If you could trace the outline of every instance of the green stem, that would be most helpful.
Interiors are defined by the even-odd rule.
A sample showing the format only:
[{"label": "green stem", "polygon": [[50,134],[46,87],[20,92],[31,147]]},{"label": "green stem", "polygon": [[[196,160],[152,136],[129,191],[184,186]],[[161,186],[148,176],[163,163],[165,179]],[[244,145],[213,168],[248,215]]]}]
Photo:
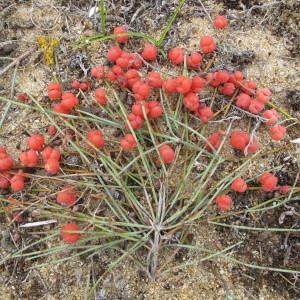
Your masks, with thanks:
[{"label": "green stem", "polygon": [[162,33],[158,41],[155,42],[156,46],[161,46],[161,45],[169,31],[178,14],[181,10],[185,2],[185,0],[181,0],[179,3],[179,4],[176,9],[172,15],[169,19],[167,24]]},{"label": "green stem", "polygon": [[101,23],[101,30],[102,34],[105,34],[106,17],[106,10],[104,0],[101,0],[99,6],[100,15]]}]

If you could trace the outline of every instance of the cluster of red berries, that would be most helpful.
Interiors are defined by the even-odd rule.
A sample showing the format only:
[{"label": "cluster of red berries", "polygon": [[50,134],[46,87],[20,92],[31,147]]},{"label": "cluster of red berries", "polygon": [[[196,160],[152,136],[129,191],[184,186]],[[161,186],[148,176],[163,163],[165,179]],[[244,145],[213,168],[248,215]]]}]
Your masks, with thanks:
[{"label": "cluster of red berries", "polygon": [[[201,74],[191,77],[181,74],[172,78],[166,78],[156,71],[150,71],[144,75],[139,71],[143,66],[156,60],[158,56],[158,50],[156,46],[150,43],[146,43],[140,54],[129,52],[119,45],[126,43],[129,39],[126,30],[123,26],[119,26],[114,29],[115,38],[117,43],[109,49],[106,56],[112,67],[98,66],[91,68],[91,77],[99,83],[108,80],[129,92],[135,101],[131,107],[125,126],[132,133],[126,133],[120,140],[120,147],[124,150],[134,150],[138,145],[138,141],[133,131],[143,127],[146,120],[153,122],[164,114],[163,106],[158,100],[158,90],[163,89],[166,94],[182,94],[182,102],[185,109],[196,116],[203,123],[207,123],[214,115],[213,109],[201,100],[199,94],[204,88],[212,87],[225,96],[233,99],[236,106],[252,114],[261,114],[266,126],[271,126],[269,133],[273,140],[278,141],[284,138],[286,130],[282,125],[276,125],[278,118],[277,112],[273,109],[264,110],[272,93],[266,88],[258,89],[255,82],[245,79],[243,73],[239,71],[231,72],[224,70]],[[70,85],[71,91],[63,91],[61,83],[49,83],[48,88],[48,96],[51,101],[61,101],[53,105],[53,110],[58,113],[69,114],[78,106],[80,93],[91,90],[93,84],[87,81],[81,82],[75,79]],[[21,164],[26,167],[35,167],[39,161],[38,152],[42,151],[42,155],[46,171],[51,174],[56,174],[59,169],[60,152],[54,148],[48,147],[44,148],[44,138],[40,135],[33,135],[28,142],[28,150],[20,155]],[[182,48],[173,48],[168,51],[168,61],[175,66],[182,66],[186,60],[187,67],[191,70],[200,71],[205,56],[217,49],[217,44],[213,36],[205,36],[200,39],[199,46],[199,51],[188,53]],[[15,182],[19,183],[19,189],[12,188],[14,192],[24,188],[24,174],[20,172],[11,178],[9,171],[13,165],[11,157],[3,150],[0,154],[0,187],[7,188]],[[243,131],[233,131],[230,136],[230,146],[247,154],[255,153],[258,148],[258,143],[255,138]],[[277,187],[277,177],[269,173],[265,173],[258,179],[265,192],[277,190],[286,194],[289,190],[289,186]],[[67,207],[72,207],[77,201],[76,191],[74,187],[67,186],[57,194],[57,203]],[[62,237],[66,243],[75,243],[80,237],[78,224],[70,223],[61,228]],[[90,147],[99,149],[105,145],[104,133],[98,129],[94,129],[87,132],[86,138]],[[162,161],[166,165],[174,163],[176,155],[172,145],[164,144],[159,149],[159,157],[156,161],[159,165]],[[220,147],[224,132],[220,131],[208,137],[204,148],[211,153]],[[107,105],[110,100],[104,88],[100,87],[95,90],[95,102],[102,106]],[[232,198],[228,195],[218,195],[215,200],[219,209],[228,210],[232,204]],[[248,189],[247,183],[241,178],[236,178],[231,185],[232,191],[243,193]],[[229,22],[224,16],[217,16],[212,23],[216,29],[223,29],[228,26]],[[50,124],[47,131],[51,135],[56,135],[56,128]],[[28,98],[24,95],[20,95],[18,99],[27,102]],[[21,188],[21,178],[23,182],[23,187]]]},{"label": "cluster of red berries", "polygon": [[[264,192],[270,192],[278,190],[281,194],[286,194],[290,192],[290,188],[288,185],[278,186],[278,178],[272,174],[268,172],[264,172],[259,178],[259,182]],[[215,199],[216,204],[219,209],[222,210],[229,210],[231,207],[233,203],[232,197],[228,195],[224,194],[220,195],[218,195]],[[245,180],[241,178],[237,178],[232,182],[231,186],[231,190],[239,193],[243,193],[248,190],[248,186]]]},{"label": "cluster of red berries", "polygon": [[[61,154],[57,149],[51,147],[47,147],[43,150],[45,141],[43,136],[40,134],[34,134],[28,138],[27,143],[29,150],[25,151],[20,154],[20,161],[22,166],[25,167],[32,168],[37,166],[39,162],[39,153],[41,153],[43,160],[45,164],[45,169],[49,174],[53,175],[57,173],[60,167],[59,162]],[[4,148],[0,148],[0,188],[7,189],[11,187],[12,191],[16,192],[20,191],[24,189],[24,181],[26,176],[21,170],[12,177],[8,171],[13,167],[14,163],[12,157],[8,154]]]}]

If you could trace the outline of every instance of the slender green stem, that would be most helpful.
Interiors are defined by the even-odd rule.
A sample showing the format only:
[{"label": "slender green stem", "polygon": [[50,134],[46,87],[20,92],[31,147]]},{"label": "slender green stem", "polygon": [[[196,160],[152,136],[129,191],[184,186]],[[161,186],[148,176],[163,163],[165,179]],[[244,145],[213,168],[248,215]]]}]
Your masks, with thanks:
[{"label": "slender green stem", "polygon": [[172,15],[169,19],[166,26],[163,31],[160,37],[156,43],[154,43],[158,46],[161,46],[171,27],[177,16],[180,12],[185,2],[185,0],[180,0],[180,1],[176,9]]},{"label": "slender green stem", "polygon": [[100,0],[99,8],[101,23],[101,30],[103,35],[105,35],[106,19],[106,10],[104,0]]}]

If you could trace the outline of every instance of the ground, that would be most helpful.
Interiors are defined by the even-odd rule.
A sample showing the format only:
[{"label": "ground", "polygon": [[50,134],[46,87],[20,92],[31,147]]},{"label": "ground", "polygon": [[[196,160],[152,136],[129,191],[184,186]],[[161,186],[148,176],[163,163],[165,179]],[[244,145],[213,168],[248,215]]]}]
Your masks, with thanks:
[{"label": "ground", "polygon": [[[299,174],[299,149],[289,141],[300,137],[299,54],[299,5],[298,1],[199,1],[187,0],[171,28],[163,46],[166,50],[176,45],[183,46],[189,51],[198,49],[199,38],[206,34],[213,34],[219,42],[219,59],[213,67],[223,66],[228,69],[241,68],[246,75],[257,82],[260,87],[268,87],[273,91],[272,103],[286,115],[295,118],[295,124],[289,120],[288,135],[284,143],[266,142],[268,136],[262,132],[258,137],[259,142],[266,147],[264,155],[250,165],[248,173],[251,177],[267,168],[280,166],[277,173],[282,183],[300,187]],[[30,94],[44,105],[47,85],[54,77],[66,84],[74,78],[83,78],[84,74],[78,64],[78,58],[82,58],[87,67],[103,62],[110,42],[102,43],[96,42],[80,48],[75,43],[80,37],[98,33],[101,27],[98,15],[89,16],[94,1],[71,1],[57,0],[21,1],[0,1],[1,12],[0,25],[0,67],[4,68],[14,59],[30,49],[32,53],[20,62],[14,80],[14,68],[10,68],[0,79],[0,96],[11,98],[21,91]],[[173,269],[153,282],[135,265],[128,260],[106,276],[95,293],[95,299],[239,299],[298,299],[300,286],[297,275],[249,268],[220,258],[210,261],[202,261],[196,250],[178,252],[171,266],[188,264],[179,269]],[[29,261],[19,258],[7,264],[1,265],[0,290],[0,299],[85,299],[89,283],[104,273],[111,259],[119,255],[113,251],[104,250],[95,257],[84,256],[59,264],[51,264],[53,257],[40,260]],[[217,226],[205,222],[193,225],[190,241],[193,245],[219,250],[243,240],[242,244],[231,251],[236,257],[248,263],[286,269],[300,270],[299,244],[300,240],[299,232],[255,232]],[[158,38],[169,16],[176,8],[179,1],[105,1],[108,13],[106,29],[109,33],[116,24],[125,23],[130,30],[144,32]],[[0,146],[6,146],[16,160],[20,152],[26,149],[25,138],[37,130],[44,132],[48,141],[52,138],[45,133],[49,122],[43,115],[30,109],[12,105],[0,130]],[[272,227],[284,226],[299,228],[300,205],[299,198],[271,212],[262,212],[254,218],[250,213],[242,215],[232,215],[229,219],[232,224],[243,226]],[[19,227],[1,214],[1,235],[2,257],[14,248],[14,243],[21,240],[25,243],[38,233]],[[37,47],[38,36],[46,36],[60,40],[54,53],[55,63],[50,66],[46,64],[43,50]],[[230,29],[215,33],[207,14],[211,15],[226,14],[231,22]],[[253,199],[253,193],[239,196],[238,209],[244,209],[260,199],[271,199],[274,195],[257,193]],[[137,52],[141,49],[143,42],[136,40],[130,42]],[[235,154],[230,152],[226,155],[233,165]],[[6,103],[0,101],[1,114],[5,111]],[[46,262],[45,266],[35,269],[29,268]],[[242,122],[238,126],[245,128],[250,125]],[[28,219],[34,220],[34,210]],[[200,3],[204,5],[206,13]]]}]

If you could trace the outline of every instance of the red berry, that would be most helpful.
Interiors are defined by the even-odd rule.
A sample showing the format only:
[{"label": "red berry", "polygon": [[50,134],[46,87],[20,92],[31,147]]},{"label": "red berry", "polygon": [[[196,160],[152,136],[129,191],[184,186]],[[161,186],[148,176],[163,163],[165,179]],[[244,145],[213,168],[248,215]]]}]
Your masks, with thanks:
[{"label": "red berry", "polygon": [[246,182],[241,178],[237,178],[232,182],[231,187],[232,190],[237,192],[242,193],[246,191],[248,187]]},{"label": "red berry", "polygon": [[211,36],[205,36],[201,38],[200,43],[200,47],[205,54],[212,52],[216,49],[216,44],[214,40]]},{"label": "red berry", "polygon": [[110,48],[107,54],[107,59],[112,62],[114,62],[121,56],[123,51],[118,47],[114,46]]},{"label": "red berry", "polygon": [[[70,223],[61,227],[60,232],[61,230],[61,236],[64,242],[68,244],[73,244],[77,242],[80,238],[80,234],[77,232],[75,231],[79,231],[80,229],[78,225],[74,223]],[[73,232],[74,230],[75,232]]]},{"label": "red berry", "polygon": [[263,89],[261,89],[257,91],[255,97],[257,101],[263,104],[266,104],[269,100],[270,95],[271,97],[271,93],[269,89],[265,88]]},{"label": "red berry", "polygon": [[48,173],[52,175],[56,174],[59,170],[60,166],[59,161],[55,158],[50,158],[46,161],[45,165],[45,169]]},{"label": "red berry", "polygon": [[61,84],[57,83],[50,83],[48,86],[48,96],[50,100],[59,100],[61,98],[62,92],[62,88]]},{"label": "red berry", "polygon": [[149,108],[148,117],[150,119],[154,119],[158,118],[162,115],[163,111],[163,109],[161,105],[158,101],[151,101],[149,102],[148,103],[148,110]]},{"label": "red berry", "polygon": [[191,92],[196,93],[200,92],[202,88],[205,84],[206,83],[205,79],[201,78],[203,77],[195,76],[192,80]]},{"label": "red berry", "polygon": [[116,74],[112,71],[111,70],[107,73],[106,77],[110,80],[112,81],[116,81],[117,79],[117,78]]},{"label": "red berry", "polygon": [[77,197],[76,196],[76,191],[74,187],[72,186],[70,186],[66,187],[57,193],[56,202],[64,206],[70,207],[74,205],[76,202]]},{"label": "red berry", "polygon": [[10,181],[12,191],[14,192],[18,192],[24,189],[25,184],[24,181],[24,175],[20,170],[19,173],[13,176]]},{"label": "red berry", "polygon": [[125,77],[128,83],[128,85],[131,89],[132,88],[134,84],[138,81],[140,81],[141,77],[138,71],[134,69],[130,69],[125,73]]},{"label": "red berry", "polygon": [[25,152],[22,152],[20,155],[20,160],[23,166],[28,167],[35,167],[38,163],[38,157],[37,152],[31,149]]},{"label": "red berry", "polygon": [[168,79],[163,82],[163,86],[164,88],[167,93],[172,93],[176,92],[177,84],[177,83],[176,79]]},{"label": "red berry", "polygon": [[10,181],[11,175],[7,172],[4,172],[0,173],[0,189],[8,189],[10,185]]},{"label": "red berry", "polygon": [[199,69],[202,62],[202,55],[196,52],[192,53],[187,57],[187,64],[190,68],[195,69]]},{"label": "red berry", "polygon": [[95,93],[95,97],[97,102],[102,105],[106,105],[107,103],[106,91],[104,89],[100,88],[98,89],[96,89]]},{"label": "red berry", "polygon": [[48,159],[50,159],[60,160],[61,153],[56,149],[49,146],[47,146],[42,152],[42,156],[45,163]]},{"label": "red berry", "polygon": [[[129,114],[127,118],[130,123],[132,128],[134,129],[138,129],[142,127],[144,123],[144,119],[143,118],[132,113],[130,114]],[[126,126],[127,127],[129,127],[127,123]]]},{"label": "red berry", "polygon": [[26,102],[30,99],[29,98],[28,94],[24,93],[18,93],[16,96],[16,98],[20,101]]},{"label": "red berry", "polygon": [[83,91],[87,91],[90,87],[90,83],[88,82],[84,82],[80,83],[79,89]]},{"label": "red berry", "polygon": [[183,75],[179,75],[176,79],[177,87],[176,86],[176,91],[181,94],[185,94],[189,92],[191,92],[190,91],[192,84],[192,80],[188,78]]},{"label": "red berry", "polygon": [[136,54],[135,53],[131,53],[130,56],[131,56],[130,61],[130,67],[134,69],[139,69],[143,66],[143,62],[141,58]]},{"label": "red berry", "polygon": [[125,150],[129,150],[133,149],[137,146],[137,142],[135,138],[132,134],[127,134],[121,139],[120,143],[121,147]]},{"label": "red berry", "polygon": [[44,137],[40,134],[34,134],[28,139],[27,143],[28,147],[29,148],[36,151],[41,151],[44,145]]},{"label": "red berry", "polygon": [[254,94],[256,89],[256,85],[255,82],[251,81],[244,80],[239,83],[241,90],[245,93],[249,95],[253,95]]},{"label": "red berry", "polygon": [[163,84],[163,80],[161,78],[160,74],[157,72],[153,71],[148,73],[147,82],[150,87],[155,88],[161,88]]},{"label": "red berry", "polygon": [[[113,34],[121,34],[126,33],[126,29],[122,26],[119,26],[114,28]],[[128,39],[128,35],[124,35],[120,36],[117,36],[116,38],[117,42],[122,43],[123,43],[127,42],[129,38]]]},{"label": "red berry", "polygon": [[251,143],[250,141],[247,146],[247,149],[245,149],[247,153],[245,154],[252,154],[256,152],[258,148],[258,144],[256,140],[254,139],[256,138],[253,138]]},{"label": "red berry", "polygon": [[57,132],[57,130],[55,126],[51,125],[49,125],[47,129],[48,134],[52,136],[54,136]]},{"label": "red berry", "polygon": [[223,94],[227,96],[228,96],[232,95],[235,91],[235,85],[232,83],[228,82],[227,81],[224,85],[219,87],[219,91]]},{"label": "red berry", "polygon": [[169,51],[168,55],[168,59],[169,57],[170,62],[176,65],[179,65],[183,63],[184,59],[184,50],[181,48],[173,48]]},{"label": "red berry", "polygon": [[233,131],[230,138],[230,143],[233,148],[243,151],[246,147],[248,144],[250,140],[248,133],[241,131]]},{"label": "red berry", "polygon": [[151,61],[156,60],[157,56],[157,50],[156,46],[155,46],[152,44],[146,43],[148,44],[145,44],[142,54],[141,54],[144,59],[148,61]]},{"label": "red berry", "polygon": [[73,80],[75,81],[71,82],[71,87],[74,89],[79,90],[80,88],[80,82],[77,80]]},{"label": "red berry", "polygon": [[254,114],[258,114],[259,113],[264,109],[264,103],[263,105],[260,101],[259,103],[255,98],[254,100],[252,100],[249,107],[249,111]]},{"label": "red berry", "polygon": [[197,108],[196,114],[200,119],[202,123],[206,123],[212,118],[213,114],[213,113],[212,109],[208,106],[204,105],[206,104],[201,104],[198,109]]},{"label": "red berry", "polygon": [[79,101],[77,97],[72,93],[68,92],[62,94],[62,100],[61,105],[65,107],[67,111],[68,109],[70,112],[73,108],[79,105]]},{"label": "red berry", "polygon": [[132,58],[130,54],[124,51],[123,51],[121,55],[116,61],[116,65],[122,69],[126,69],[130,66]]},{"label": "red berry", "polygon": [[216,72],[214,73],[210,73],[206,76],[206,80],[209,85],[213,87],[217,87],[221,84],[216,78]]},{"label": "red berry", "polygon": [[272,140],[277,141],[279,141],[283,139],[286,133],[286,128],[280,125],[276,125],[278,126],[275,126],[269,129],[269,134],[272,139]]},{"label": "red berry", "polygon": [[165,164],[170,164],[174,161],[175,157],[175,153],[173,149],[168,145],[163,145],[159,150],[159,152],[162,158],[162,160],[164,163]]},{"label": "red berry", "polygon": [[55,104],[53,107],[53,109],[56,113],[65,114],[69,114],[71,111],[72,110],[66,107],[66,106],[61,103],[57,103],[59,104]]},{"label": "red berry", "polygon": [[136,103],[132,106],[132,113],[137,116],[141,116],[139,117],[144,118],[144,114],[143,109],[144,108],[146,114],[150,113],[149,112],[148,103],[144,101],[140,101]]},{"label": "red berry", "polygon": [[183,104],[191,111],[196,111],[200,106],[200,102],[199,98],[196,94],[192,93],[188,93],[184,98],[183,100]]},{"label": "red berry", "polygon": [[227,18],[223,16],[216,16],[213,21],[213,24],[216,29],[223,29],[227,27],[229,22]]},{"label": "red berry", "polygon": [[91,144],[92,144],[97,148],[99,148],[103,146],[104,144],[104,140],[102,132],[99,130],[92,130],[87,132],[87,138]]},{"label": "red berry", "polygon": [[208,137],[207,141],[209,142],[205,144],[205,149],[210,152],[214,151],[212,150],[216,150],[220,147],[221,143],[221,138],[224,133],[225,132],[217,132],[219,133],[215,133]]},{"label": "red berry", "polygon": [[222,71],[218,71],[214,73],[214,79],[221,84],[224,83],[228,82],[228,81],[230,77],[229,73],[225,70],[220,70]]},{"label": "red berry", "polygon": [[234,83],[236,87],[238,87],[240,82],[243,81],[244,77],[243,78],[243,73],[239,71],[235,71],[234,73],[230,75],[229,82],[233,83],[233,85]]},{"label": "red berry", "polygon": [[231,208],[232,204],[232,198],[230,196],[226,195],[220,195],[216,197],[215,202],[216,200],[216,204],[218,208],[219,209],[224,211],[228,211]]},{"label": "red berry", "polygon": [[48,86],[48,91],[55,90],[62,90],[62,85],[59,83],[49,83]]},{"label": "red berry", "polygon": [[279,192],[282,194],[288,194],[289,193],[291,189],[290,186],[286,185],[282,186],[279,187]]},{"label": "red berry", "polygon": [[91,69],[91,76],[98,79],[103,79],[105,77],[105,73],[104,66],[100,65],[98,66],[96,66]]},{"label": "red berry", "polygon": [[266,125],[271,126],[275,125],[277,121],[277,115],[278,115],[276,110],[272,109],[271,110],[267,110],[263,112],[262,116],[264,116],[262,117],[268,120],[265,123]]},{"label": "red berry", "polygon": [[11,169],[14,163],[12,157],[8,154],[6,153],[5,148],[3,152],[1,150],[0,155],[0,171],[6,171]]},{"label": "red berry", "polygon": [[138,101],[145,100],[149,97],[151,89],[150,89],[149,85],[145,83],[142,81],[138,81],[133,85],[132,90],[134,92],[136,100]]},{"label": "red berry", "polygon": [[271,174],[272,173],[265,172],[259,177],[259,181],[262,187],[263,191],[268,192],[273,191],[277,189],[278,178]]},{"label": "red berry", "polygon": [[111,69],[111,70],[115,75],[120,76],[124,74],[122,68],[120,66],[116,65],[114,65]]},{"label": "red berry", "polygon": [[248,110],[251,103],[251,99],[249,95],[244,93],[239,94],[236,98],[236,105],[241,108],[245,110]]}]

